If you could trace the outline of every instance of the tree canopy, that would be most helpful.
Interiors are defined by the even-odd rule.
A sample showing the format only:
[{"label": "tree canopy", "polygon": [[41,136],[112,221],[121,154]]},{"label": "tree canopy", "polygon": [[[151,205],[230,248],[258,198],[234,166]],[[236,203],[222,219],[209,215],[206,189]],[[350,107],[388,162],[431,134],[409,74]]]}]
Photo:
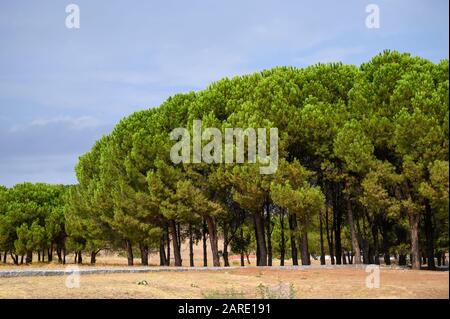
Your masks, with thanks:
[{"label": "tree canopy", "polygon": [[[358,67],[341,63],[319,64],[305,68],[279,67],[253,74],[223,79],[208,86],[205,90],[172,96],[160,106],[135,113],[120,121],[111,133],[96,142],[91,151],[81,156],[76,169],[79,184],[69,187],[22,184],[9,189],[0,189],[0,250],[17,256],[45,249],[58,242],[76,252],[88,251],[92,254],[103,248],[127,250],[129,264],[133,264],[133,249],[137,248],[143,264],[148,264],[148,253],[159,251],[161,264],[168,264],[171,247],[176,267],[182,265],[180,245],[188,237],[192,251],[192,242],[209,236],[214,266],[220,265],[220,256],[228,266],[228,246],[243,258],[251,250],[255,251],[258,265],[272,265],[273,251],[280,254],[279,259],[289,257],[297,265],[297,251],[300,250],[302,264],[310,264],[310,256],[320,255],[322,264],[328,254],[332,263],[380,263],[380,255],[388,265],[393,255],[401,265],[410,257],[411,266],[418,269],[425,259],[431,269],[436,256],[440,264],[443,251],[448,251],[448,88],[448,59],[436,64],[422,58],[394,51],[385,51]],[[170,159],[171,141],[170,132],[177,127],[186,128],[192,133],[193,120],[201,120],[204,127],[214,127],[224,134],[226,128],[278,128],[279,165],[276,174],[261,175],[258,170],[260,163],[211,163],[175,164]],[[219,238],[223,239],[223,249],[219,250]]]}]

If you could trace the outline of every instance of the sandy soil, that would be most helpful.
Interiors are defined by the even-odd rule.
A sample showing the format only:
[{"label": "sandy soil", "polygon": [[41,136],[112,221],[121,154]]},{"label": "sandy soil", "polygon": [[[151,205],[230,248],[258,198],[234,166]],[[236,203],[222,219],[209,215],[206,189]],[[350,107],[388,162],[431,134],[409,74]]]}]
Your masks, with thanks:
[{"label": "sandy soil", "polygon": [[[369,274],[363,269],[348,268],[344,269],[321,269],[315,267],[311,269],[291,270],[244,268],[215,271],[136,273],[86,274],[80,276],[80,288],[68,288],[65,283],[70,279],[66,276],[48,276],[0,278],[0,298],[236,298],[240,297],[251,298],[260,298],[266,296],[285,298],[293,297],[298,298],[449,298],[449,272],[416,271],[381,268],[380,288],[366,288],[366,279]],[[102,252],[98,257],[96,267],[122,267],[126,265],[126,257],[112,253]],[[10,259],[7,264],[0,263],[0,270],[23,270],[34,268],[65,269],[55,261],[51,263],[38,263],[35,255],[33,265],[12,266]],[[195,266],[203,266],[201,244],[194,247]],[[187,245],[182,245],[183,266],[189,266],[188,249]],[[150,265],[158,266],[159,256],[153,253],[150,257]],[[239,256],[230,256],[231,266],[240,266]],[[208,245],[208,262],[211,267],[212,259]],[[67,255],[69,266],[73,261],[73,255]],[[90,264],[83,264],[81,268],[92,268]],[[140,260],[136,257],[135,265],[140,267]],[[84,258],[85,263],[90,262],[87,254]],[[319,261],[312,260],[312,265],[318,265]],[[251,258],[251,265],[255,266],[255,260]],[[274,259],[274,265],[279,265],[278,261]],[[147,285],[137,283],[147,281]],[[291,263],[287,260],[286,265]]]},{"label": "sandy soil", "polygon": [[380,268],[380,288],[367,288],[366,283],[367,273],[362,269],[333,269],[277,270],[245,268],[222,271],[169,272],[120,274],[88,274],[80,276],[79,287],[67,288],[67,281],[70,287],[77,286],[66,276],[0,278],[0,298],[243,298],[260,298],[270,296],[274,298],[430,298],[449,298],[449,272],[438,272],[386,269]]}]

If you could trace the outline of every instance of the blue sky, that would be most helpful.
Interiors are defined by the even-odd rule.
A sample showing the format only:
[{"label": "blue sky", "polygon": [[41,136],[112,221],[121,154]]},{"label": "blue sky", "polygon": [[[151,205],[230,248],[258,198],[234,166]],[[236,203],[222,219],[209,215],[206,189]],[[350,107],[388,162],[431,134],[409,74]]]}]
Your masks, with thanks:
[{"label": "blue sky", "polygon": [[[156,106],[175,93],[202,89],[211,82],[223,77],[243,74],[282,65],[304,66],[318,62],[340,61],[359,65],[384,49],[404,51],[427,58],[435,62],[449,57],[448,29],[448,0],[414,1],[409,0],[331,1],[170,1],[43,0],[37,1],[11,0],[0,3],[0,184],[10,186],[23,181],[55,183],[76,183],[74,168],[79,156],[89,150],[96,139],[110,131],[119,119],[135,111]],[[380,29],[369,29],[365,27],[366,7],[371,2],[380,7]],[[77,4],[80,9],[80,29],[67,29],[65,6],[71,3]]]}]

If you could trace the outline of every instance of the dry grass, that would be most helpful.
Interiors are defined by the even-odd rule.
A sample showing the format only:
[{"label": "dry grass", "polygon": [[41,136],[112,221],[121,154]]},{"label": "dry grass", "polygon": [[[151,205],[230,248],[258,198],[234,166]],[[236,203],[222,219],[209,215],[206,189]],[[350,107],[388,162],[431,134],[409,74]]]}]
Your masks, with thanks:
[{"label": "dry grass", "polygon": [[[362,269],[323,269],[315,268],[304,270],[289,270],[243,268],[218,271],[132,273],[100,274],[81,275],[80,288],[66,288],[66,276],[0,278],[0,298],[187,298],[236,297],[261,298],[261,287],[275,290],[281,283],[286,287],[293,287],[297,298],[449,298],[449,272],[442,272],[399,270],[381,268],[381,288],[367,289],[365,281],[368,274]],[[98,256],[96,267],[106,266],[110,267],[126,265],[126,257],[104,252]],[[25,265],[17,266],[0,263],[0,270],[11,269],[44,268],[62,268],[55,262],[49,264],[35,262],[29,266]],[[195,266],[203,266],[201,244],[194,247]],[[183,265],[188,266],[189,258],[187,245],[182,245]],[[159,261],[158,255],[150,255],[150,265],[158,265]],[[239,256],[230,256],[230,263],[235,266],[239,266]],[[210,266],[212,259],[208,245],[208,260]],[[73,256],[69,255],[67,259],[68,263],[73,263]],[[149,285],[137,285],[144,279]],[[140,260],[135,258],[135,264],[140,266]],[[85,256],[84,262],[89,263],[89,257]],[[274,265],[279,265],[278,261],[274,260]],[[82,267],[92,267],[85,263]],[[251,260],[254,267],[256,261]],[[320,263],[313,260],[313,264]]]},{"label": "dry grass", "polygon": [[[163,272],[154,273],[104,274],[81,275],[79,288],[67,288],[65,284],[66,276],[0,278],[0,298],[200,298],[220,296],[233,298],[237,296],[249,298],[260,298],[258,286],[271,287],[278,287],[280,282],[294,287],[296,298],[449,298],[449,277],[448,272],[440,272],[381,269],[381,287],[370,289],[366,287],[365,281],[367,274],[363,269],[319,269],[297,270],[276,270],[247,268],[225,271]],[[149,285],[137,285],[144,279]]]}]

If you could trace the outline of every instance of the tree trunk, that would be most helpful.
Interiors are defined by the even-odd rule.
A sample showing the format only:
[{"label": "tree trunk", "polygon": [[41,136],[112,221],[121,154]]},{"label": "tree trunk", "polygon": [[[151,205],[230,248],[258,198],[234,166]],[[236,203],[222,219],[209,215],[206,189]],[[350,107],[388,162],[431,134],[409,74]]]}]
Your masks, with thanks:
[{"label": "tree trunk", "polygon": [[160,239],[160,251],[159,256],[160,254],[160,266],[166,266],[167,264],[165,249],[164,235],[163,237]]},{"label": "tree trunk", "polygon": [[301,250],[301,259],[302,265],[309,265],[311,264],[310,260],[310,256],[308,246],[308,241],[307,232],[303,230],[299,242],[300,242]]},{"label": "tree trunk", "polygon": [[401,266],[405,266],[407,262],[406,257],[406,255],[404,254],[399,254],[398,265]]},{"label": "tree trunk", "polygon": [[293,265],[297,266],[298,265],[297,246],[296,248],[295,237],[295,230],[297,226],[296,224],[296,220],[294,215],[290,214],[289,217],[290,238],[291,246],[291,251],[292,261]]},{"label": "tree trunk", "polygon": [[342,217],[342,207],[344,206],[344,202],[342,200],[342,196],[341,183],[334,183],[333,188],[333,202],[332,200],[333,208],[333,220],[334,238],[335,242],[334,244],[335,252],[336,264],[341,264],[342,262],[341,258],[342,256],[341,235]]},{"label": "tree trunk", "polygon": [[375,264],[375,260],[374,258],[375,256],[373,244],[372,247],[369,242],[369,264]]},{"label": "tree trunk", "polygon": [[39,249],[37,253],[38,253],[38,262],[41,262],[41,253]]},{"label": "tree trunk", "polygon": [[[57,243],[56,251],[58,259],[58,263],[63,263],[62,253],[62,249],[60,245],[58,244]],[[50,259],[47,260],[50,262]]]},{"label": "tree trunk", "polygon": [[388,243],[388,239],[386,222],[387,221],[383,220],[381,229],[382,239],[383,250],[384,258],[385,265],[389,265],[391,264],[389,250]]},{"label": "tree trunk", "polygon": [[67,253],[66,255],[66,249],[64,245],[62,249],[63,257],[62,262],[65,266],[66,262],[66,257]]},{"label": "tree trunk", "polygon": [[363,264],[368,264],[370,263],[369,244],[367,239],[365,238],[367,237],[366,230],[366,216],[367,215],[363,214],[361,219],[362,221],[362,229],[359,222],[357,219],[357,223],[356,223],[358,231],[361,236],[361,240],[360,240],[362,251],[362,260]]},{"label": "tree trunk", "polygon": [[363,252],[363,263],[366,264],[370,264],[371,262],[370,253],[370,249],[369,245],[368,240],[364,239],[362,240]]},{"label": "tree trunk", "polygon": [[418,228],[419,224],[420,216],[416,214],[408,212],[409,214],[409,221],[411,236],[411,261],[412,269],[420,269],[420,261],[419,240]]},{"label": "tree trunk", "polygon": [[425,225],[426,247],[426,252],[428,263],[427,262],[428,269],[432,270],[435,269],[434,250],[434,236],[433,232],[432,215],[431,207],[429,201],[430,200],[426,200],[425,205],[425,214],[424,219]]},{"label": "tree trunk", "polygon": [[344,250],[342,253],[342,261],[344,265],[347,264],[346,254]]},{"label": "tree trunk", "polygon": [[167,253],[166,266],[170,266],[171,253],[170,246],[170,235],[169,228],[168,226],[166,231],[167,241]]},{"label": "tree trunk", "polygon": [[[53,245],[51,244],[47,251],[48,261],[49,263],[52,262],[53,254]],[[60,258],[60,256],[57,257]],[[59,259],[58,261],[60,261]]]},{"label": "tree trunk", "polygon": [[169,225],[169,229],[172,237],[172,241],[174,254],[175,262],[175,266],[179,267],[182,266],[182,261],[181,257],[180,248],[178,244],[176,224],[174,220],[170,220]]},{"label": "tree trunk", "polygon": [[256,213],[255,215],[254,213],[255,218],[256,232],[257,239],[259,250],[259,257],[258,266],[267,266],[267,249],[265,237],[264,217],[260,214]]},{"label": "tree trunk", "polygon": [[323,213],[321,209],[319,212],[319,227],[320,245],[320,253],[321,251],[320,259],[320,263],[321,265],[325,265],[326,264],[325,257],[324,245],[323,238],[323,217],[322,215]]},{"label": "tree trunk", "polygon": [[211,249],[213,260],[213,266],[216,267],[220,267],[220,261],[218,251],[218,241],[216,225],[215,220],[212,216],[206,216],[206,221],[207,223],[210,240]]},{"label": "tree trunk", "polygon": [[26,264],[28,264],[32,263],[33,256],[33,252],[31,251],[27,251],[26,256]]},{"label": "tree trunk", "polygon": [[10,255],[13,260],[13,263],[16,265],[18,265],[18,256],[14,254],[11,252],[10,251]]},{"label": "tree trunk", "polygon": [[351,238],[352,247],[354,255],[354,263],[357,264],[361,264],[361,253],[358,241],[355,230],[353,216],[353,211],[350,199],[348,197],[347,202],[347,214]]},{"label": "tree trunk", "polygon": [[267,257],[268,259],[267,264],[268,266],[272,266],[272,259],[273,261],[272,252],[272,247],[271,232],[272,234],[271,225],[271,219],[270,204],[268,200],[266,200],[266,226],[267,246],[267,253],[268,251]]},{"label": "tree trunk", "polygon": [[5,251],[3,257],[3,263],[6,263],[7,259],[7,251]]},{"label": "tree trunk", "polygon": [[81,249],[78,253],[78,264],[82,264],[82,252]]},{"label": "tree trunk", "polygon": [[205,219],[203,219],[202,232],[203,253],[203,266],[206,267],[208,266],[207,255],[207,243],[206,238],[207,228]]},{"label": "tree trunk", "polygon": [[334,253],[333,240],[331,236],[330,237],[329,218],[329,214],[328,212],[329,208],[328,204],[326,204],[325,211],[326,236],[328,245],[328,249],[330,257],[330,261],[333,266],[335,264]]},{"label": "tree trunk", "polygon": [[96,256],[98,252],[99,251],[91,251],[90,258],[90,264],[92,264],[92,265],[96,263]]},{"label": "tree trunk", "polygon": [[379,250],[378,231],[378,222],[376,219],[373,223],[372,229],[374,249],[374,263],[378,265],[380,264],[379,255]]},{"label": "tree trunk", "polygon": [[177,228],[176,226],[177,233],[177,237],[176,237],[178,242],[178,246],[180,250],[180,254],[181,252],[181,228],[180,223],[177,223]]},{"label": "tree trunk", "polygon": [[227,222],[224,222],[223,229],[224,236],[223,247],[223,251],[222,256],[224,261],[224,265],[225,267],[229,267],[230,266],[228,256],[229,235],[229,234]]},{"label": "tree trunk", "polygon": [[193,243],[193,237],[192,226],[193,225],[189,224],[189,230],[188,228],[189,236],[189,251],[190,263],[190,267],[194,267],[194,260]]},{"label": "tree trunk", "polygon": [[242,225],[240,229],[241,244],[240,251],[240,255],[241,267],[243,267],[245,266],[244,257],[244,244],[243,246],[244,241],[244,237]]},{"label": "tree trunk", "polygon": [[229,259],[228,247],[228,243],[225,243],[224,241],[224,245],[223,252],[222,256],[224,260],[224,265],[225,267],[229,267],[230,266]]},{"label": "tree trunk", "polygon": [[134,259],[132,247],[132,242],[129,240],[127,240],[125,241],[127,253],[127,258],[128,266],[132,266],[134,263]]},{"label": "tree trunk", "polygon": [[280,249],[280,266],[284,266],[285,262],[285,242],[284,223],[284,210],[282,209],[280,213],[280,230],[281,234]]},{"label": "tree trunk", "polygon": [[139,245],[141,256],[141,264],[145,266],[148,266],[148,257],[149,251],[148,246],[141,243]]},{"label": "tree trunk", "polygon": [[341,260],[341,232],[341,216],[340,209],[338,209],[336,204],[336,209],[333,209],[334,213],[334,228],[335,242],[334,247],[335,245],[335,250],[336,264],[340,265],[342,263]]},{"label": "tree trunk", "polygon": [[254,231],[256,242],[256,265],[259,266],[260,258],[260,250],[258,238],[258,234],[256,222],[256,218],[255,215],[253,215]]}]

